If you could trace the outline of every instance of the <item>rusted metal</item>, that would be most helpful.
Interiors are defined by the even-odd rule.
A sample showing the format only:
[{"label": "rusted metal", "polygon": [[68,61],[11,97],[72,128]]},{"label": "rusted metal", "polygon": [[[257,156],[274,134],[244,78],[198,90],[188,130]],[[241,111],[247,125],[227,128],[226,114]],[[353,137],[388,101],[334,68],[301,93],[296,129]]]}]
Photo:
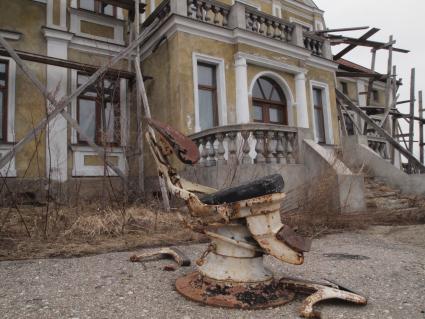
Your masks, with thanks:
[{"label": "rusted metal", "polygon": [[196,164],[200,160],[200,156],[198,148],[194,142],[189,138],[184,135],[169,125],[160,122],[153,119],[147,119],[149,125],[156,129],[167,141],[173,149],[177,157],[182,161],[187,164]]},{"label": "rusted metal", "polygon": [[296,233],[293,229],[286,225],[284,225],[281,230],[277,233],[276,237],[280,240],[287,244],[290,247],[295,250],[299,252],[309,252],[311,248],[312,241],[309,239],[301,236]]},{"label": "rusted metal", "polygon": [[[179,267],[185,267],[190,266],[191,263],[189,258],[187,258],[183,252],[178,249],[174,247],[168,248],[161,248],[154,251],[137,255],[133,255],[129,258],[131,262],[139,262],[146,261],[153,258],[160,259],[173,259]],[[175,270],[177,268],[173,265],[168,265],[164,267],[164,270],[169,271]]]},{"label": "rusted metal", "polygon": [[177,291],[190,300],[213,306],[220,307],[246,309],[263,309],[280,306],[286,304],[294,299],[295,293],[287,289],[286,286],[278,281],[272,280],[268,282],[259,284],[247,284],[222,282],[209,279],[203,276],[198,272],[194,272],[186,276],[177,279],[176,284]]},{"label": "rusted metal", "polygon": [[296,292],[309,295],[303,302],[299,312],[302,318],[315,318],[320,319],[321,315],[320,312],[314,310],[314,305],[322,301],[332,299],[337,299],[350,302],[361,305],[367,305],[367,298],[355,293],[350,290],[339,285],[328,281],[328,283],[321,283],[291,278],[283,278],[279,281],[286,287]]},{"label": "rusted metal", "polygon": [[215,200],[210,204],[204,203],[193,192],[209,194],[214,193],[214,189],[192,183],[181,178],[171,165],[168,158],[171,154],[171,148],[182,161],[188,163],[195,163],[199,158],[199,153],[195,145],[190,142],[180,133],[166,125],[150,119],[149,124],[163,136],[170,148],[166,147],[153,139],[150,133],[145,134],[158,168],[158,174],[163,177],[170,192],[186,202],[192,221],[181,218],[193,230],[204,233],[211,238],[211,244],[197,261],[198,271],[177,279],[176,288],[185,298],[213,306],[248,309],[262,309],[282,305],[292,300],[296,292],[310,295],[304,302],[300,314],[307,318],[319,318],[320,314],[312,309],[318,301],[329,299],[339,299],[360,304],[366,304],[365,298],[333,283],[324,284],[286,278],[279,280],[274,279],[273,274],[263,265],[263,256],[268,254],[284,262],[299,265],[304,261],[303,253],[310,250],[311,240],[300,237],[281,221],[280,206],[286,195],[278,191],[253,198],[249,198],[230,203]]}]

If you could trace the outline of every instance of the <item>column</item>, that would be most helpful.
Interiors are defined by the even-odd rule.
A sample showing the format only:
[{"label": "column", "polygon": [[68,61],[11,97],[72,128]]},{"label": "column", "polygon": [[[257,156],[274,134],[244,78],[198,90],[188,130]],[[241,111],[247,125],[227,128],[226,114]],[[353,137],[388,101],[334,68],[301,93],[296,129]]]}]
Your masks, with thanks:
[{"label": "column", "polygon": [[[67,151],[68,147],[67,128],[67,122],[60,114],[57,117],[51,120],[48,126],[48,134],[46,134],[46,176],[55,181],[64,182],[67,180]],[[68,47],[68,43],[72,37],[70,33],[60,30],[60,26],[54,29],[48,28],[43,29],[44,35],[47,41],[47,55],[51,57],[55,57],[63,59],[67,59]],[[68,82],[68,69],[56,66],[46,65],[47,83],[47,89],[54,94],[55,99],[58,101],[67,94]],[[53,107],[48,102],[47,108],[50,113],[53,109]]]},{"label": "column", "polygon": [[240,56],[236,56],[235,61],[235,73],[236,75],[235,79],[236,83],[236,120],[237,124],[246,123],[250,123],[250,115],[248,98],[247,67],[247,63],[245,58]]},{"label": "column", "polygon": [[297,126],[303,128],[309,128],[308,107],[307,101],[306,82],[306,78],[304,73],[298,73],[295,77],[295,81],[297,112]]}]

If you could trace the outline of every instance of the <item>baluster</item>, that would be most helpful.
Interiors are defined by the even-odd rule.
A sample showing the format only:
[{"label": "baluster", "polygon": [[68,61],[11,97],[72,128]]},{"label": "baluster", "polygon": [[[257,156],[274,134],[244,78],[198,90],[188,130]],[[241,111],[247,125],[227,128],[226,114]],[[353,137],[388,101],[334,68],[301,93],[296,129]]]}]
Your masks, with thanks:
[{"label": "baluster", "polygon": [[285,35],[286,41],[290,42],[292,41],[292,37],[294,28],[291,26],[285,26]]},{"label": "baluster", "polygon": [[293,152],[294,152],[293,144],[294,142],[294,133],[290,132],[288,132],[287,135],[287,149],[286,147],[287,155],[287,160],[288,164],[295,164],[295,160]]},{"label": "baluster", "polygon": [[192,17],[194,15],[194,11],[196,11],[196,6],[194,4],[195,1],[193,0],[188,0],[187,3],[187,13],[188,17]]},{"label": "baluster", "polygon": [[258,17],[254,14],[252,14],[253,23],[252,27],[252,31],[257,32],[258,34],[260,26],[258,19]]},{"label": "baluster", "polygon": [[266,134],[267,139],[266,156],[266,162],[269,163],[276,163],[275,153],[275,147],[274,143],[275,137],[275,132],[271,131],[268,131]]},{"label": "baluster", "polygon": [[215,141],[214,136],[211,135],[207,137],[207,141],[210,146],[208,149],[208,157],[207,166],[215,166],[216,164],[215,154],[214,141]]},{"label": "baluster", "polygon": [[225,152],[225,149],[223,144],[224,138],[225,137],[223,133],[219,133],[215,135],[217,142],[218,140],[217,157],[217,161],[220,166],[220,164],[222,165],[226,164],[226,161],[224,156]]},{"label": "baluster", "polygon": [[219,9],[214,5],[212,5],[211,9],[214,15],[213,22],[215,24],[219,24],[220,20],[219,19]]},{"label": "baluster", "polygon": [[237,133],[235,132],[230,132],[227,134],[228,140],[228,152],[229,150],[228,158],[228,162],[232,165],[236,165],[237,163],[237,157],[236,153],[237,149],[236,144],[236,139]]},{"label": "baluster", "polygon": [[260,34],[264,34],[266,30],[265,29],[265,18],[261,17],[258,18],[259,22],[259,32]]},{"label": "baluster", "polygon": [[208,151],[206,146],[207,142],[204,138],[200,138],[199,141],[200,145],[202,145],[201,156],[201,162],[202,166],[207,166],[207,165],[208,159],[207,161],[208,155]]},{"label": "baluster", "polygon": [[228,26],[228,20],[229,10],[222,8],[220,11],[222,15],[222,25],[224,26]]},{"label": "baluster", "polygon": [[254,161],[256,163],[263,163],[265,162],[264,151],[265,153],[264,144],[264,132],[260,131],[255,131],[254,134],[256,139],[256,143],[255,150],[257,154],[256,153],[256,157]]},{"label": "baluster", "polygon": [[269,38],[272,34],[271,30],[272,20],[271,22],[268,18],[266,21],[265,19],[266,29],[266,34]]},{"label": "baluster", "polygon": [[251,14],[247,13],[246,14],[246,30],[252,30],[253,28],[253,22]]},{"label": "baluster", "polygon": [[204,14],[204,21],[208,22],[211,21],[211,16],[210,18],[209,13],[211,10],[211,4],[207,3],[206,3],[205,2],[203,7],[205,11]]},{"label": "baluster", "polygon": [[306,49],[310,50],[310,38],[306,37],[304,40],[304,45]]},{"label": "baluster", "polygon": [[243,143],[242,152],[243,152],[242,161],[243,164],[248,164],[252,163],[252,160],[249,154],[251,149],[250,148],[249,141],[250,131],[245,131],[245,130],[241,132],[241,134],[243,139]]},{"label": "baluster", "polygon": [[203,15],[202,6],[203,5],[201,1],[197,0],[195,0],[194,3],[196,10],[196,19],[201,20],[202,20]]},{"label": "baluster", "polygon": [[283,145],[284,133],[282,132],[278,132],[277,134],[276,155],[276,159],[277,163],[282,164],[286,164],[286,160],[284,152],[285,152],[284,143]]}]

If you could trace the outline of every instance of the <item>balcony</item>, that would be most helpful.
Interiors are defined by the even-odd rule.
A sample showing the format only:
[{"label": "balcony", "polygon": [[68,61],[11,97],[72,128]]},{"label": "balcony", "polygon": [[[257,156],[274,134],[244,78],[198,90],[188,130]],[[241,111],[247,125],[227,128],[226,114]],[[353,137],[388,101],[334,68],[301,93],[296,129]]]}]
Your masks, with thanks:
[{"label": "balcony", "polygon": [[200,165],[206,167],[219,165],[256,164],[294,164],[298,163],[298,156],[297,152],[298,148],[298,128],[279,125],[256,123],[250,123],[248,124],[229,125],[214,128],[197,133],[190,136],[200,149],[201,158]]},{"label": "balcony", "polygon": [[216,26],[224,29],[231,30],[237,29],[249,32],[258,36],[282,42],[306,49],[314,56],[332,60],[332,55],[329,42],[322,38],[305,31],[302,25],[284,20],[257,10],[250,6],[237,2],[232,6],[213,0],[165,0],[160,5],[148,18],[142,26],[147,26],[157,19],[165,21],[169,16],[174,15],[183,16],[204,23]]}]

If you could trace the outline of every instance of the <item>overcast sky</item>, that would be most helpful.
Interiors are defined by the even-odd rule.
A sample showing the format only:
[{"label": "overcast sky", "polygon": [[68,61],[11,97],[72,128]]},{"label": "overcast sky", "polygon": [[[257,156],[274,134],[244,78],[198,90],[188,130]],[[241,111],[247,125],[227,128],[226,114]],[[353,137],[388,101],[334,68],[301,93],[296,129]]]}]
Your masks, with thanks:
[{"label": "overcast sky", "polygon": [[[344,0],[340,1],[330,0],[314,0],[319,8],[325,11],[325,18],[328,28],[334,28],[364,26],[376,27],[382,29],[370,39],[386,43],[392,34],[397,42],[395,46],[410,50],[409,54],[395,53],[393,63],[397,65],[399,77],[403,78],[403,86],[400,91],[400,100],[409,100],[410,71],[412,67],[416,67],[416,90],[425,90],[425,0],[405,0],[401,1],[389,0]],[[370,49],[357,48],[345,57],[355,62],[370,67],[371,63]],[[377,62],[377,71],[386,73],[386,68],[388,55],[386,51],[381,50],[378,55]],[[349,36],[359,36],[368,30],[343,33]],[[404,113],[409,113],[409,105],[400,105],[399,110]],[[337,46],[333,48],[334,53],[338,52],[344,46]]]}]

